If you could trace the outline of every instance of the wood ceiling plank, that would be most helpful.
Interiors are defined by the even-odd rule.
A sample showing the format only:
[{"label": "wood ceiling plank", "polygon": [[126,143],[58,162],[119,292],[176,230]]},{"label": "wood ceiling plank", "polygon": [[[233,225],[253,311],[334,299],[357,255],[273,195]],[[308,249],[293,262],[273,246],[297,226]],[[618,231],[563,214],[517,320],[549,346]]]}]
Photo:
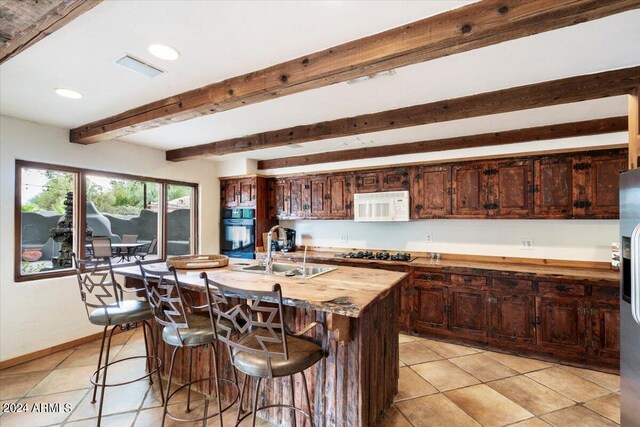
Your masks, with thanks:
[{"label": "wood ceiling plank", "polygon": [[346,43],[247,74],[235,77],[147,104],[107,118],[72,129],[70,135],[70,142],[87,144],[120,137],[139,131],[219,112],[372,74],[543,32],[581,23],[640,7],[640,0],[567,0],[560,2],[556,0],[484,0],[377,34]]},{"label": "wood ceiling plank", "polygon": [[627,127],[627,116],[615,117],[552,125],[490,133],[400,144],[326,152],[322,153],[258,161],[258,169],[263,170],[335,162],[421,153],[490,146],[590,135],[625,131]]},{"label": "wood ceiling plank", "polygon": [[627,94],[634,90],[640,83],[640,66],[593,74],[572,77],[479,94],[352,117],[265,132],[252,135],[167,151],[165,159],[173,161],[185,160],[205,156],[214,156],[307,142],[420,125],[549,106]]},{"label": "wood ceiling plank", "polygon": [[[10,20],[16,24],[10,26],[12,34],[3,34],[4,41],[0,47],[0,64],[17,55],[36,43],[64,26],[87,11],[99,4],[103,0],[48,0],[44,2],[18,1],[12,0],[2,4],[3,14],[3,24],[10,24]],[[40,16],[35,18],[34,13]],[[27,14],[29,19],[24,19]]]}]

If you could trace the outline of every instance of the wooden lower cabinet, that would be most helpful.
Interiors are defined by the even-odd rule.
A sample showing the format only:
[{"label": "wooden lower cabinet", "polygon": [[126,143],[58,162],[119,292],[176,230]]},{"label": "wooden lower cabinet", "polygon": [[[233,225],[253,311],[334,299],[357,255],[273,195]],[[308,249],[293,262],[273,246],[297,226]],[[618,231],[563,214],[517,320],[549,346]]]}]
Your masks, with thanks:
[{"label": "wooden lower cabinet", "polygon": [[453,286],[449,288],[449,323],[451,331],[455,333],[456,336],[469,338],[482,339],[487,336],[487,324],[486,320],[487,316],[486,291],[478,290],[469,288]]},{"label": "wooden lower cabinet", "polygon": [[537,343],[541,346],[553,349],[583,352],[585,350],[586,332],[586,326],[584,302],[581,298],[563,297],[536,297],[537,314],[536,318],[537,336]]},{"label": "wooden lower cabinet", "polygon": [[413,326],[420,331],[429,332],[435,330],[447,329],[449,325],[448,294],[448,289],[447,285],[436,282],[432,283],[419,280],[416,280],[414,284],[415,306],[414,322]]},{"label": "wooden lower cabinet", "polygon": [[486,344],[501,349],[515,351],[521,354],[537,354],[586,365],[596,365],[616,369],[619,364],[619,308],[616,283],[599,286],[580,281],[562,280],[554,281],[536,280],[535,276],[505,279],[500,271],[491,272],[492,277],[463,274],[444,274],[440,272],[431,272],[416,268],[413,272],[413,292],[403,294],[403,298],[410,298],[412,302],[405,301],[401,306],[411,305],[412,309],[409,325],[400,326],[403,330],[428,336],[437,336],[479,344]]},{"label": "wooden lower cabinet", "polygon": [[488,298],[490,306],[490,336],[492,340],[519,343],[531,344],[536,342],[536,331],[535,326],[536,320],[535,297],[528,295],[508,294],[504,295],[498,294],[493,294]]},{"label": "wooden lower cabinet", "polygon": [[619,359],[620,353],[620,313],[618,304],[612,303],[594,302],[590,308],[591,328],[591,340],[589,343],[590,350],[594,355],[607,358]]}]

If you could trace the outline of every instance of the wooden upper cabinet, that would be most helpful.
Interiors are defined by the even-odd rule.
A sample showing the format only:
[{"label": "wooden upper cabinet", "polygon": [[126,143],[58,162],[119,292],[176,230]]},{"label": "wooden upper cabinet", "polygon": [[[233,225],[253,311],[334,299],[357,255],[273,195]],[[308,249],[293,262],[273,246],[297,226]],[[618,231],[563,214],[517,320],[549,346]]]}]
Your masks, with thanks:
[{"label": "wooden upper cabinet", "polygon": [[325,175],[321,177],[310,177],[308,183],[308,193],[307,198],[309,202],[306,211],[306,217],[311,218],[328,218],[330,211],[330,195],[328,179]]},{"label": "wooden upper cabinet", "polygon": [[271,219],[285,219],[290,217],[290,194],[287,179],[277,179],[272,181],[270,190],[270,215]]},{"label": "wooden upper cabinet", "polygon": [[382,187],[383,175],[382,171],[364,171],[360,172],[356,172],[355,177],[355,193],[366,193],[377,192],[382,191]]},{"label": "wooden upper cabinet", "polygon": [[411,190],[411,218],[427,218],[442,217],[451,214],[451,166],[423,166],[421,167],[415,167],[410,174]]},{"label": "wooden upper cabinet", "polygon": [[256,207],[256,178],[247,178],[245,179],[241,179],[237,181],[237,189],[239,194],[237,198],[238,206],[245,207]]},{"label": "wooden upper cabinet", "polygon": [[571,157],[562,157],[560,158],[546,158],[535,160],[534,165],[534,214],[541,216],[561,217],[571,215],[573,211],[573,161]]},{"label": "wooden upper cabinet", "polygon": [[309,209],[309,203],[308,194],[309,186],[307,178],[292,178],[287,180],[287,189],[289,194],[290,218],[305,218]]},{"label": "wooden upper cabinet", "polygon": [[381,179],[382,183],[381,187],[381,191],[406,191],[410,189],[409,172],[408,168],[391,168],[382,170],[381,175]]},{"label": "wooden upper cabinet", "polygon": [[485,216],[486,212],[484,205],[486,204],[487,196],[487,175],[482,173],[487,167],[487,163],[474,163],[458,166],[453,166],[452,171],[452,214],[462,216]]},{"label": "wooden upper cabinet", "polygon": [[239,188],[237,180],[221,180],[220,195],[222,208],[233,208],[239,206]]},{"label": "wooden upper cabinet", "polygon": [[351,185],[353,178],[351,175],[331,175],[327,177],[327,188],[329,197],[328,204],[328,216],[333,219],[348,218],[351,216],[352,197],[351,189]]},{"label": "wooden upper cabinet", "polygon": [[533,162],[530,160],[518,160],[516,161],[497,162],[493,168],[489,169],[490,172],[488,188],[489,194],[487,202],[490,207],[489,211],[494,215],[502,217],[525,217],[531,214],[532,208],[531,192],[533,183]]},{"label": "wooden upper cabinet", "polygon": [[588,213],[597,217],[617,218],[619,214],[619,174],[627,169],[628,161],[626,155],[614,154],[598,156],[591,156],[590,179],[590,188],[589,205],[587,209]]}]

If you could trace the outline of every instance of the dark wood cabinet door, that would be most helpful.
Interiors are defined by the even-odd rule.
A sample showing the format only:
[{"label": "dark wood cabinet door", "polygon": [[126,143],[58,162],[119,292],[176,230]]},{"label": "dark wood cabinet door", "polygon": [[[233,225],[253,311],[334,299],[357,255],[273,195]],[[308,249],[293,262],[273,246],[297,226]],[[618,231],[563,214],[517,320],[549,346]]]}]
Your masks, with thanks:
[{"label": "dark wood cabinet door", "polygon": [[584,303],[582,298],[566,297],[536,297],[536,305],[537,341],[538,345],[558,349],[568,350],[574,352],[584,352],[586,348],[586,320]]},{"label": "dark wood cabinet door", "polygon": [[489,298],[491,316],[491,334],[492,338],[504,342],[534,343],[536,339],[535,328],[535,297],[530,295],[519,295],[491,294]]},{"label": "dark wood cabinet door", "polygon": [[593,156],[591,159],[590,176],[590,195],[589,199],[588,214],[598,217],[614,218],[618,218],[619,214],[619,174],[627,169],[627,155],[614,154],[614,155]]},{"label": "dark wood cabinet door", "polygon": [[427,218],[442,217],[451,214],[451,166],[431,166],[429,167],[417,167],[412,171],[411,178],[411,218]]},{"label": "dark wood cabinet door", "polygon": [[306,218],[327,218],[329,215],[330,195],[328,179],[324,177],[310,177],[308,181],[308,205],[306,211]]},{"label": "dark wood cabinet door", "polygon": [[221,182],[221,207],[226,208],[233,208],[239,206],[239,199],[240,193],[238,180],[225,180]]},{"label": "dark wood cabinet door", "polygon": [[427,331],[447,329],[449,316],[448,309],[448,289],[447,285],[434,282],[426,282],[416,281],[414,284],[414,303],[413,308],[415,312],[413,327],[419,331]]},{"label": "dark wood cabinet door", "polygon": [[271,219],[285,219],[290,217],[290,199],[289,188],[287,180],[283,179],[284,180],[275,180],[272,184],[270,195],[271,199],[270,204],[271,211],[270,215]]},{"label": "dark wood cabinet door", "polygon": [[490,193],[487,202],[490,207],[490,212],[497,217],[510,217],[517,218],[526,217],[530,215],[532,211],[532,203],[531,196],[533,173],[533,163],[529,160],[515,161],[499,162],[495,164],[495,168],[490,169],[490,182],[488,186]]},{"label": "dark wood cabinet door", "polygon": [[238,197],[238,205],[242,207],[256,207],[256,178],[248,178],[246,179],[240,179],[237,184],[239,196]]},{"label": "dark wood cabinet door", "polygon": [[620,312],[618,304],[597,303],[593,303],[591,310],[591,349],[596,355],[606,357],[617,359],[620,355]]},{"label": "dark wood cabinet door", "polygon": [[327,178],[327,189],[329,197],[328,208],[328,217],[333,218],[349,218],[351,210],[350,209],[352,202],[352,195],[350,189],[352,177],[345,175],[332,175]]},{"label": "dark wood cabinet door", "polygon": [[377,192],[382,191],[382,185],[383,175],[381,171],[368,171],[356,173],[355,177],[356,193],[364,193]]},{"label": "dark wood cabinet door", "polygon": [[534,161],[534,212],[537,216],[564,217],[571,216],[573,212],[573,162],[571,157],[563,157],[559,158],[545,158]]},{"label": "dark wood cabinet door", "polygon": [[456,286],[449,287],[449,305],[448,310],[450,313],[449,321],[450,329],[460,336],[476,339],[481,339],[487,336],[487,306],[486,302],[487,292],[483,291]]},{"label": "dark wood cabinet door", "polygon": [[483,162],[459,166],[452,167],[452,185],[453,189],[452,202],[452,214],[462,216],[486,216],[487,212],[484,206],[486,202],[487,189],[486,186],[486,176],[483,172],[487,165]]},{"label": "dark wood cabinet door", "polygon": [[288,184],[290,213],[290,218],[305,218],[309,208],[308,191],[309,189],[308,178],[292,178],[287,180]]},{"label": "dark wood cabinet door", "polygon": [[381,174],[382,185],[381,186],[381,191],[402,191],[409,190],[409,173],[408,168],[393,168],[389,169],[384,169]]}]

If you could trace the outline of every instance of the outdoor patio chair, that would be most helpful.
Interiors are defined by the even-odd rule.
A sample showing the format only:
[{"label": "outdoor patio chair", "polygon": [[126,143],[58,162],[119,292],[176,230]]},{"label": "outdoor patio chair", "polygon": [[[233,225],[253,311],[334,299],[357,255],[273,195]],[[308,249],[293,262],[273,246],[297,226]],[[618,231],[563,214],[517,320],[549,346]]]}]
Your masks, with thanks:
[{"label": "outdoor patio chair", "polygon": [[92,255],[94,259],[99,258],[110,259],[114,255],[113,250],[111,244],[111,240],[109,237],[101,236],[94,236],[91,243],[92,245]]},{"label": "outdoor patio chair", "polygon": [[123,234],[122,237],[122,243],[136,243],[138,240],[138,235]]},{"label": "outdoor patio chair", "polygon": [[157,245],[157,238],[154,237],[153,239],[148,246],[145,252],[134,252],[133,256],[139,260],[145,260],[145,257],[155,252]]}]

